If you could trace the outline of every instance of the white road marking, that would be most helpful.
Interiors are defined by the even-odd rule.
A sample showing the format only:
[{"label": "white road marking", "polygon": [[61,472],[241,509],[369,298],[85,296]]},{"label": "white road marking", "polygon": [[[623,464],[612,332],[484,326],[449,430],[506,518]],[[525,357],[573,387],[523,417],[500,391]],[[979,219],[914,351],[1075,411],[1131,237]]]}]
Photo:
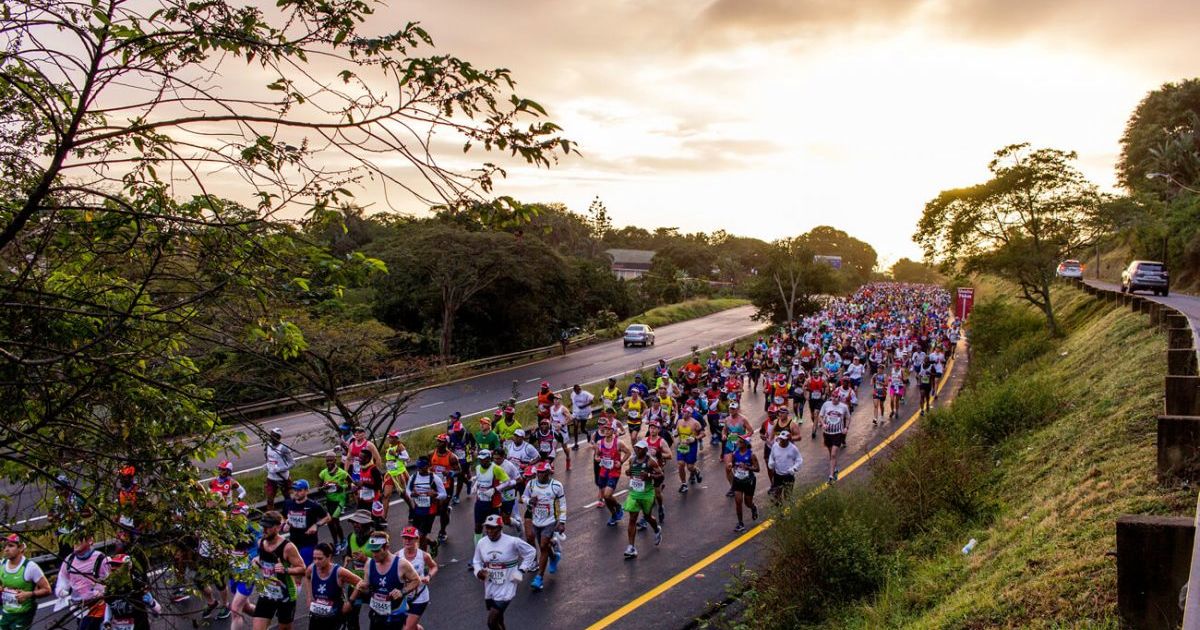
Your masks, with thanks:
[{"label": "white road marking", "polygon": [[419,406],[420,409],[424,409],[444,404],[446,402],[444,401],[438,401],[440,402],[431,403]]},{"label": "white road marking", "polygon": [[528,379],[524,382],[529,383],[534,382],[540,380],[542,380],[542,377],[533,377],[535,378]]}]

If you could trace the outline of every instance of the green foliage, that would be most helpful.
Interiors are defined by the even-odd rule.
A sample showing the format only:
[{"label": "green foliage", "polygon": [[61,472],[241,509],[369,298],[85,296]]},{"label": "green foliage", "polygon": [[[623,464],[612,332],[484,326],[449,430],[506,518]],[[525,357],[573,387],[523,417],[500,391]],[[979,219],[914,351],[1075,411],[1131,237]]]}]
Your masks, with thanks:
[{"label": "green foliage", "polygon": [[877,254],[871,245],[853,237],[841,230],[827,226],[818,226],[798,238],[798,244],[810,251],[815,255],[842,257],[842,264],[839,290],[844,293],[851,293],[859,286],[868,281],[877,264]]},{"label": "green foliage", "polygon": [[1122,151],[1117,166],[1118,180],[1129,191],[1160,191],[1169,186],[1169,181],[1158,181],[1147,179],[1147,173],[1164,173],[1191,187],[1200,188],[1200,79],[1192,78],[1177,82],[1168,82],[1146,95],[1131,115],[1121,140]]},{"label": "green foliage", "polygon": [[777,323],[794,320],[802,315],[816,311],[819,305],[815,299],[817,295],[834,291],[837,283],[832,269],[826,265],[813,262],[813,252],[805,245],[803,236],[791,239],[782,239],[774,243],[765,265],[760,269],[748,288],[749,297],[758,310],[755,317]]},{"label": "green foliage", "polygon": [[905,258],[901,258],[894,263],[889,271],[891,279],[898,282],[929,284],[941,284],[946,281],[946,277],[933,267],[924,263]]}]

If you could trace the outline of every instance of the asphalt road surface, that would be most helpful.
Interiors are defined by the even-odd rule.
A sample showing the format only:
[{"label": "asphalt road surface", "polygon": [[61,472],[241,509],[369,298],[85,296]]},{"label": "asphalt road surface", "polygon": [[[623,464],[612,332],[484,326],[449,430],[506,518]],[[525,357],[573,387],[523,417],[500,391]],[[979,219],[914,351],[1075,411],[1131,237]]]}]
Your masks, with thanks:
[{"label": "asphalt road surface", "polygon": [[[1200,297],[1185,294],[1173,293],[1165,297],[1157,296],[1145,291],[1141,291],[1134,294],[1146,299],[1172,306],[1188,317],[1194,330],[1200,330]],[[1112,291],[1120,291],[1120,285],[1095,279],[1084,279],[1085,284]]]},{"label": "asphalt road surface", "polygon": [[[683,571],[687,576],[675,586],[621,615],[609,628],[675,628],[687,625],[713,602],[724,600],[730,580],[745,567],[762,563],[766,536],[758,536],[724,554],[704,569],[690,573],[686,570],[738,538],[732,500],[727,497],[723,469],[714,447],[705,442],[699,463],[705,481],[683,496],[678,493],[678,477],[670,476],[665,487],[666,516],[662,546],[655,547],[649,531],[638,534],[639,558],[625,561],[626,523],[607,528],[608,511],[595,507],[596,493],[591,471],[591,449],[585,444],[572,454],[575,463],[569,472],[561,452],[556,463],[556,478],[565,483],[568,508],[567,539],[557,575],[547,575],[545,591],[535,593],[523,582],[506,618],[509,628],[587,628]],[[466,569],[473,552],[471,498],[464,497],[463,503],[453,511],[448,540],[439,555],[440,572],[431,585],[432,601],[421,623],[427,628],[476,628],[485,625],[482,585]],[[853,416],[848,437],[848,449],[839,462],[843,470],[888,439],[917,409],[915,392],[907,400],[900,418],[872,427],[870,394],[864,385],[865,396]],[[823,483],[828,473],[828,455],[819,440],[807,437],[799,444],[805,460],[795,495]],[[167,608],[168,616],[154,624],[159,627],[193,628],[199,603],[194,599]],[[942,389],[941,405],[951,399],[967,368],[961,351]],[[747,394],[748,416],[756,428],[763,418],[761,395]],[[768,506],[766,474],[760,472],[756,495],[760,507]],[[869,474],[869,460],[839,483],[853,482]],[[295,628],[307,629],[306,603],[299,606]],[[404,518],[392,518],[392,540],[397,540]],[[51,616],[44,610],[38,627],[47,627]],[[214,621],[215,630],[225,630],[229,621]],[[761,454],[761,441],[756,437],[753,450]],[[755,526],[746,512],[747,527]],[[624,477],[619,492],[627,488]],[[804,428],[812,428],[806,418]]]},{"label": "asphalt road surface", "polygon": [[[499,401],[509,398],[515,387],[519,400],[533,397],[541,380],[548,380],[556,391],[566,389],[576,383],[585,384],[643,367],[650,368],[661,358],[668,359],[685,355],[695,346],[704,347],[731,341],[760,330],[764,324],[751,320],[753,306],[743,306],[656,329],[655,346],[625,348],[619,339],[588,346],[567,354],[467,378],[420,391],[410,401],[394,428],[404,430],[443,422],[453,410],[469,416],[492,412]],[[282,430],[285,442],[299,454],[323,453],[334,445],[332,431],[326,419],[312,412],[297,412],[256,421],[265,430],[277,427]],[[37,497],[29,491],[20,492],[0,483],[0,491],[9,497],[11,522],[38,524],[44,512],[36,506]],[[263,451],[253,436],[246,451],[230,457],[237,473],[261,469],[264,463]],[[205,469],[214,469],[217,462],[227,457],[221,456],[203,463]]]}]

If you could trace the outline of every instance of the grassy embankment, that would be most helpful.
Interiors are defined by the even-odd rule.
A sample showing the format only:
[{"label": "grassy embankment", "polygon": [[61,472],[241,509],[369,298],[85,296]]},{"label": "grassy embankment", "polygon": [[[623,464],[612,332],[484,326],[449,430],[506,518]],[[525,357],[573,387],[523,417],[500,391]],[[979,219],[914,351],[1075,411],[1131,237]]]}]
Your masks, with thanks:
[{"label": "grassy embankment", "polygon": [[[1016,300],[1013,287],[984,279],[971,325],[972,361],[967,384],[953,405],[923,418],[920,431],[873,468],[870,479],[822,494],[782,517],[768,535],[771,562],[762,575],[750,580],[740,598],[748,606],[738,619],[716,621],[721,626],[777,628],[805,625],[847,628],[1117,627],[1115,559],[1105,556],[1115,545],[1115,519],[1122,514],[1186,514],[1195,504],[1185,490],[1160,487],[1155,480],[1155,415],[1162,407],[1165,340],[1141,315],[1099,304],[1075,289],[1061,289],[1055,301],[1068,334],[1059,340],[1047,335],[1037,314]],[[971,537],[979,542],[968,556],[960,550]]]},{"label": "grassy embankment", "polygon": [[750,304],[749,300],[738,298],[716,298],[712,299],[695,299],[661,306],[651,309],[627,319],[610,328],[607,336],[614,337],[619,337],[628,325],[636,323],[649,325],[654,328],[701,317],[725,310]]},{"label": "grassy embankment", "polygon": [[[435,437],[444,431],[444,427],[436,426],[408,432],[402,440],[413,458],[433,450]],[[263,500],[262,486],[266,475],[262,470],[256,472],[237,476],[239,480],[247,489],[247,501],[253,503]],[[310,457],[298,462],[292,473],[292,479],[306,478],[313,481],[324,464],[321,457]],[[515,405],[515,416],[528,431],[536,427],[535,403],[530,401]],[[632,380],[633,374],[640,371],[648,382],[652,382],[651,373],[654,361],[649,365],[644,365],[625,373],[623,378],[619,380],[620,387],[625,388]],[[759,337],[759,332],[738,339],[731,343],[741,351]],[[600,394],[606,383],[602,382],[583,386],[599,400]],[[466,420],[467,427],[472,431],[478,430],[478,417]],[[671,362],[672,371],[677,371],[686,361],[686,357]],[[594,420],[589,426],[594,427]]]}]

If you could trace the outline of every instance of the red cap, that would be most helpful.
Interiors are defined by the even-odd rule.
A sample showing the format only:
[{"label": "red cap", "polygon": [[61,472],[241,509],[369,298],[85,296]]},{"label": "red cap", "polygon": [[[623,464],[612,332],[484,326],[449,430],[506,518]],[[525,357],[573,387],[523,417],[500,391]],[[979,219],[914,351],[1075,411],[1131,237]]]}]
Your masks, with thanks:
[{"label": "red cap", "polygon": [[419,531],[416,527],[412,526],[406,526],[401,533],[401,538],[408,538],[419,539],[420,535]]},{"label": "red cap", "polygon": [[123,467],[120,471],[120,475],[125,476],[131,476],[136,474],[136,469],[133,465],[128,465]]},{"label": "red cap", "polygon": [[443,433],[444,434],[440,434],[436,437],[436,441],[441,442],[448,442],[448,435]]},{"label": "red cap", "polygon": [[551,386],[550,385],[549,381],[543,380],[539,385],[543,388],[548,388]]},{"label": "red cap", "polygon": [[390,432],[389,431],[388,436],[390,438],[400,438],[402,434],[403,433],[399,430],[394,430]]},{"label": "red cap", "polygon": [[535,465],[534,469],[536,473],[547,472],[553,472],[553,468],[551,462],[547,461],[541,461]]},{"label": "red cap", "polygon": [[223,460],[217,464],[217,468],[220,470],[232,470],[233,466],[229,460]]}]

